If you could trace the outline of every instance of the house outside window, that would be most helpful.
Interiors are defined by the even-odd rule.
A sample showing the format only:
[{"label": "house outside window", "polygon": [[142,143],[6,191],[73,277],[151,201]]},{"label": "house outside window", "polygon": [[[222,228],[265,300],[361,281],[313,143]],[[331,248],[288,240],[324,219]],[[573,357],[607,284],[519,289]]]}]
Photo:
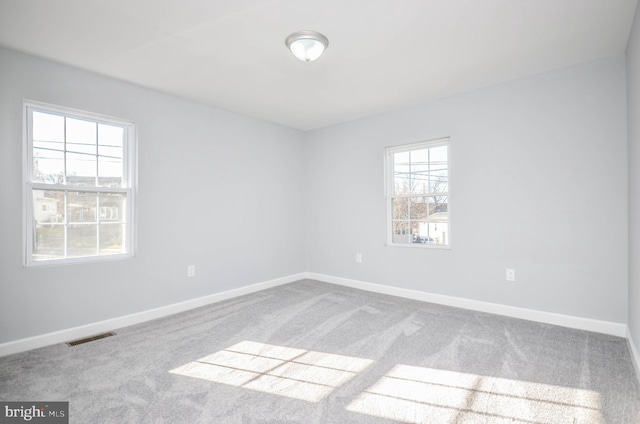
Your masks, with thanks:
[{"label": "house outside window", "polygon": [[386,148],[387,244],[393,246],[433,248],[449,248],[451,229],[450,223],[449,178],[449,138]]},{"label": "house outside window", "polygon": [[25,266],[93,261],[129,257],[133,256],[133,238],[135,155],[135,126],[130,122],[94,114],[49,105],[27,102],[25,106],[25,254]]}]

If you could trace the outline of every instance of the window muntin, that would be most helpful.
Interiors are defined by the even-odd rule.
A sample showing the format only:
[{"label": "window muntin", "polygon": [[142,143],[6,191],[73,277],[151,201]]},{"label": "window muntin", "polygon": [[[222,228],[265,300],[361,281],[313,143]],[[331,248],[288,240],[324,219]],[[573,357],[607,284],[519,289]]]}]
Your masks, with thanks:
[{"label": "window muntin", "polygon": [[448,138],[396,147],[386,148],[387,183],[387,244],[394,245],[421,247],[448,247],[450,243],[449,194],[449,153]]},{"label": "window muntin", "polygon": [[26,237],[25,262],[26,266],[108,259],[132,256],[133,191],[135,126],[128,122],[102,116],[45,105],[25,103],[26,130],[25,145],[25,200],[25,231]]}]

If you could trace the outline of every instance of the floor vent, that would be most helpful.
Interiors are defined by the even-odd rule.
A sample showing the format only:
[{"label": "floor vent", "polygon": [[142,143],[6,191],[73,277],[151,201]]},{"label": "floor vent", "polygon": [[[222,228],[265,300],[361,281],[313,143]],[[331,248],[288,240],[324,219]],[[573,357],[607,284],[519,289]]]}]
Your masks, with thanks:
[{"label": "floor vent", "polygon": [[89,337],[68,342],[66,344],[71,347],[90,342],[108,337],[110,337],[116,335],[115,333],[111,332],[108,332],[104,333]]}]

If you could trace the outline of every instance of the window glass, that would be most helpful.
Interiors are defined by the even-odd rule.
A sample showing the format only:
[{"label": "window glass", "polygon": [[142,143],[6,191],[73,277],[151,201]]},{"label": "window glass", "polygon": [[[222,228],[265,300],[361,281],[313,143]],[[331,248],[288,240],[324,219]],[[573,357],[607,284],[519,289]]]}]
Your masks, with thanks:
[{"label": "window glass", "polygon": [[52,106],[25,104],[25,112],[27,116],[27,164],[30,168],[24,174],[31,176],[25,185],[30,201],[27,206],[26,256],[25,263],[31,265],[55,262],[100,259],[115,255],[132,256],[132,226],[133,184],[129,176],[135,174],[133,127],[130,123],[83,112],[72,111]]},{"label": "window glass", "polygon": [[387,169],[388,239],[389,245],[402,245],[420,247],[445,247],[450,245],[449,194],[449,157],[448,138],[386,149],[387,161]]}]

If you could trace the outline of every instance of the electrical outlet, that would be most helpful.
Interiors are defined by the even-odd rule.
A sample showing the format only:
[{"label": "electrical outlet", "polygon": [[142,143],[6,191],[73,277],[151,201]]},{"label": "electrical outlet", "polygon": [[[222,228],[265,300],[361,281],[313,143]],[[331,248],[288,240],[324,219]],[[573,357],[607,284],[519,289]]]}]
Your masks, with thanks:
[{"label": "electrical outlet", "polygon": [[357,253],[356,256],[356,263],[362,263],[362,255],[361,253]]},{"label": "electrical outlet", "polygon": [[187,268],[187,277],[194,277],[195,275],[195,265],[189,265]]},{"label": "electrical outlet", "polygon": [[510,268],[506,268],[506,280],[508,281],[515,282],[515,270]]}]

